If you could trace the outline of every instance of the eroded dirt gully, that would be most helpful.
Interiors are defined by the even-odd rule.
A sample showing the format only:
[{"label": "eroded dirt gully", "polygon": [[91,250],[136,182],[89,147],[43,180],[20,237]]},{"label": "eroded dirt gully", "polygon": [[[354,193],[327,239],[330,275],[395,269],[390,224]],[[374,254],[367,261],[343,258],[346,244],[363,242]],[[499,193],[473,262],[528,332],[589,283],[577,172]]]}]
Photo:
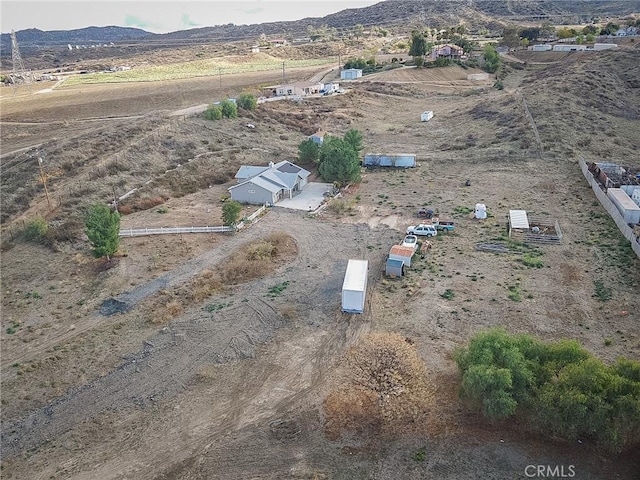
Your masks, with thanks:
[{"label": "eroded dirt gully", "polygon": [[[298,246],[298,257],[288,265],[283,265],[274,275],[236,287],[222,299],[209,299],[225,307],[210,312],[201,305],[195,306],[145,341],[142,349],[125,357],[119,367],[104,376],[72,390],[44,407],[31,412],[18,421],[2,424],[2,447],[4,459],[11,459],[31,451],[31,469],[43,450],[65,450],[65,438],[81,435],[71,431],[98,417],[108,417],[115,422],[119,417],[136,416],[136,411],[157,410],[179,394],[188,395],[189,386],[202,369],[212,365],[252,362],[250,379],[240,376],[232,380],[239,393],[212,406],[216,413],[214,423],[197,433],[180,428],[174,434],[194,436],[203,441],[269,416],[274,412],[320,386],[324,373],[340,356],[344,349],[368,328],[371,313],[353,316],[340,313],[340,294],[344,272],[348,258],[368,258],[370,262],[370,280],[375,285],[384,261],[379,251],[371,254],[366,245],[373,243],[394,243],[399,232],[386,228],[371,229],[367,224],[342,224],[308,218],[307,214],[274,208],[256,224],[222,242],[213,250],[188,263],[189,268],[182,267],[124,295],[132,305],[162,288],[178,284],[204,268],[211,268],[241,244],[275,231],[282,231],[292,235]],[[160,446],[153,455],[133,454],[130,465],[162,458],[168,453]],[[171,453],[173,463],[198,448],[198,442],[179,442],[181,450]],[[108,440],[99,435],[81,439],[85,448],[98,447]],[[274,297],[268,294],[270,287],[284,282],[290,282],[282,294]],[[275,342],[276,349],[262,359],[259,350],[265,342]],[[109,475],[106,469],[91,478],[119,478],[116,469]],[[24,472],[18,460],[13,471],[19,479]],[[83,460],[75,458],[80,472],[89,468]],[[44,471],[51,457],[50,452],[43,455]],[[107,463],[123,461],[121,457],[108,459]],[[281,313],[285,308],[290,312],[286,317]]]}]

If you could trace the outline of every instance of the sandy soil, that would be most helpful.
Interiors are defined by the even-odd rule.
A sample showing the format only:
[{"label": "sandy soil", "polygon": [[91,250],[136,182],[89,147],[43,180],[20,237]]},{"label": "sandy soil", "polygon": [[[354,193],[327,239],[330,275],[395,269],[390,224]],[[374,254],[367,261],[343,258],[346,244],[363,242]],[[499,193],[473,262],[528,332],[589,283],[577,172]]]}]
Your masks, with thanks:
[{"label": "sandy soil", "polygon": [[[276,208],[251,227],[234,236],[216,235],[123,239],[123,255],[110,270],[89,257],[84,243],[67,244],[59,252],[20,242],[2,255],[2,417],[3,477],[68,479],[421,478],[523,478],[526,464],[574,464],[581,479],[631,479],[638,469],[637,456],[607,456],[586,442],[576,445],[523,435],[517,424],[490,424],[466,409],[456,396],[458,377],[450,354],[478,330],[494,324],[547,339],[574,338],[605,360],[640,357],[638,260],[620,258],[615,227],[601,213],[574,159],[547,154],[541,158],[515,91],[529,73],[514,72],[505,91],[477,91],[463,80],[429,71],[419,80],[408,71],[389,72],[381,81],[354,82],[351,94],[292,105],[281,101],[255,113],[262,145],[275,150],[296,143],[297,136],[282,133],[312,118],[329,133],[341,134],[351,127],[362,130],[367,151],[416,153],[419,166],[411,170],[363,170],[363,182],[342,198],[350,206],[340,216],[329,210],[317,218]],[[348,347],[369,330],[395,330],[414,340],[439,391],[429,431],[420,437],[400,439],[379,449],[364,449],[358,439],[327,440],[323,434],[322,399],[334,385],[335,366]],[[196,304],[164,323],[157,321],[177,285],[217,263],[247,241],[277,231],[285,231],[295,239],[299,254],[272,274]],[[516,256],[476,251],[475,243],[500,238],[506,231],[505,216],[514,207],[557,219],[565,236],[561,245],[540,246],[544,268],[526,268]],[[426,205],[456,219],[456,231],[435,237],[431,251],[400,280],[383,279],[382,265],[390,246],[402,239],[406,226],[416,223],[415,210]],[[201,104],[206,87],[181,88],[177,84],[104,90],[106,104],[120,105],[120,114],[139,115]],[[220,197],[228,184],[168,200],[166,214],[156,208],[123,217],[123,227],[154,226],[202,222],[219,217]],[[371,261],[367,308],[363,316],[339,313],[341,280],[348,258],[367,258]],[[55,103],[40,106],[24,99],[9,104],[11,122],[54,121]],[[125,296],[137,291],[135,308],[124,314],[104,317],[96,313],[104,299]],[[594,297],[593,279],[600,279],[612,288],[614,299],[604,304]],[[28,128],[7,133],[13,149],[35,141]],[[472,220],[466,212],[478,201],[487,204],[491,216],[483,222]],[[66,97],[79,125],[97,112],[87,103],[79,107]],[[180,137],[180,124],[194,128],[193,120],[178,118],[171,135]],[[416,462],[412,456],[420,448],[427,447],[426,462]],[[270,287],[290,281],[280,295],[269,296]],[[418,121],[426,106],[436,114],[430,122]],[[520,302],[508,299],[509,286],[522,291]],[[449,301],[440,295],[448,288],[456,294]],[[77,94],[86,103],[93,91]],[[17,332],[6,333],[15,322]]]}]

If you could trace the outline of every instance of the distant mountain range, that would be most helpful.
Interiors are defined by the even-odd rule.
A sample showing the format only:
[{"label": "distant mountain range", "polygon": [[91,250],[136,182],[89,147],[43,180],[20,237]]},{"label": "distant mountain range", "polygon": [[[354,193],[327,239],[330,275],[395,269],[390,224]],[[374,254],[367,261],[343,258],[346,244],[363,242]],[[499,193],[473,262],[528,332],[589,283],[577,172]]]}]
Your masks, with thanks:
[{"label": "distant mountain range", "polygon": [[[587,22],[636,13],[640,13],[640,0],[386,0],[371,6],[355,9],[348,9],[320,18],[306,18],[302,20],[249,25],[237,25],[231,24],[186,30],[163,34],[153,34],[140,29],[111,26],[107,27],[89,27],[81,29],[64,31],[43,31],[36,29],[21,30],[15,33],[21,49],[42,48],[70,44],[82,44],[86,45],[125,42],[145,42],[168,45],[178,42],[252,40],[261,35],[306,35],[309,27],[317,28],[325,25],[338,30],[349,29],[358,24],[365,26],[398,27],[409,30],[415,27],[445,28],[464,22],[470,28],[511,23],[525,23],[549,21],[553,23],[572,23]],[[2,56],[11,54],[11,42],[9,33],[1,33]]]}]

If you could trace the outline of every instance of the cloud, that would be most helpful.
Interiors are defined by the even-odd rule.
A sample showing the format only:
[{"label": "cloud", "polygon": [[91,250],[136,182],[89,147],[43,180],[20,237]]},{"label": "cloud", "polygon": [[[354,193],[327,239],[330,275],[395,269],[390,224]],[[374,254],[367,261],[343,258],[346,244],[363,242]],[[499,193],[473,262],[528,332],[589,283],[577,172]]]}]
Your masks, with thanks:
[{"label": "cloud", "polygon": [[161,30],[163,27],[157,23],[145,21],[138,17],[134,15],[126,14],[125,17],[124,24],[125,26],[141,28],[146,30],[147,29]]},{"label": "cloud", "polygon": [[181,26],[184,27],[198,27],[202,26],[202,25],[198,23],[191,20],[188,14],[184,13],[183,12],[181,19]]}]

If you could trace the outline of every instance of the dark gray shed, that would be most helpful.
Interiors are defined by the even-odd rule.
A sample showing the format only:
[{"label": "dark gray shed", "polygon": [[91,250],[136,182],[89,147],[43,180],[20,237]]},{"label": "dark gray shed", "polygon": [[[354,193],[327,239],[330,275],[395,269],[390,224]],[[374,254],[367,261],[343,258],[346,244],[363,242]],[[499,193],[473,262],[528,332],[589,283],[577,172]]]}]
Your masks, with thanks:
[{"label": "dark gray shed", "polygon": [[395,259],[388,258],[386,262],[385,271],[385,276],[391,276],[400,277],[404,275],[404,261]]}]

